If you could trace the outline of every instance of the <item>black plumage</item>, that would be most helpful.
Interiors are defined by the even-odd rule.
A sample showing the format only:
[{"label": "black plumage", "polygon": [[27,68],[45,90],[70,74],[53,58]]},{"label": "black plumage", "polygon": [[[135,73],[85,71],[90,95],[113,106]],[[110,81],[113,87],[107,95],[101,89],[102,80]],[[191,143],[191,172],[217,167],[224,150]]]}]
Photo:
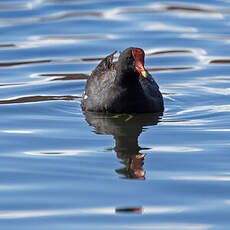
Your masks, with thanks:
[{"label": "black plumage", "polygon": [[84,111],[104,112],[115,113],[146,113],[163,112],[164,108],[163,97],[156,82],[144,67],[144,53],[143,49],[130,47],[121,52],[117,63],[113,63],[113,57],[116,52],[114,52],[102,60],[96,68],[91,74],[87,81],[85,89],[83,93],[83,98],[81,106]]}]

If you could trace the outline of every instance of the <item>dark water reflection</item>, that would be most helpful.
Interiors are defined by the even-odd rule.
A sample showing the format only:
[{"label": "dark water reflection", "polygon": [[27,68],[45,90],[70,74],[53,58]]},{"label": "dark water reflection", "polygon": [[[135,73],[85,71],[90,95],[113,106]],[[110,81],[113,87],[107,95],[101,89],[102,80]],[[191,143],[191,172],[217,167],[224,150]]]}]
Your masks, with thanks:
[{"label": "dark water reflection", "polygon": [[14,104],[31,103],[38,102],[49,101],[66,100],[73,100],[79,97],[70,95],[56,96],[42,96],[38,95],[40,96],[30,96],[18,98],[5,100],[0,100],[0,104]]},{"label": "dark water reflection", "polygon": [[89,125],[94,126],[96,135],[97,134],[112,135],[115,141],[115,146],[113,149],[117,154],[117,156],[125,166],[124,168],[115,170],[117,173],[122,175],[126,178],[137,179],[145,179],[145,172],[143,168],[144,162],[144,158],[146,154],[140,153],[140,151],[146,149],[140,147],[138,143],[138,136],[146,129],[143,127],[157,125],[162,114],[118,114],[118,115],[94,113],[92,112],[85,112],[85,118]]},{"label": "dark water reflection", "polygon": [[116,211],[118,213],[142,213],[143,211],[144,210],[140,207],[137,207],[133,208],[117,208]]}]

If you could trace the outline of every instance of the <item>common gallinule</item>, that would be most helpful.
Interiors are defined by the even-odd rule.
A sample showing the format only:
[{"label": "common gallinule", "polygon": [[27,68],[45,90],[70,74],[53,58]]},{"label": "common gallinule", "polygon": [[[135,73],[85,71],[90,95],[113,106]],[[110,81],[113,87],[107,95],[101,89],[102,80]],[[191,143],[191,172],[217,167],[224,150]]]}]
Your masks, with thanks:
[{"label": "common gallinule", "polygon": [[111,54],[102,60],[96,68],[91,74],[87,81],[85,89],[83,93],[83,98],[81,106],[84,111],[104,112],[115,113],[146,113],[163,112],[164,106],[162,95],[156,82],[144,67],[144,58],[145,54],[143,50],[139,48],[130,47],[121,52],[117,63],[113,63],[113,57],[116,51]]}]

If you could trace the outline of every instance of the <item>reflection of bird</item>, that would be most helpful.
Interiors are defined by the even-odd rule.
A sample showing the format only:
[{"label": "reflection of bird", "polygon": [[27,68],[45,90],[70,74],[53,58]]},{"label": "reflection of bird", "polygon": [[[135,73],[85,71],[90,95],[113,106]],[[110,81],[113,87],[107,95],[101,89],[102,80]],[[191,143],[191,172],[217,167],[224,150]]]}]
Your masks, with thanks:
[{"label": "reflection of bird", "polygon": [[140,113],[161,112],[164,110],[163,99],[156,82],[144,67],[144,51],[139,48],[133,48],[131,47],[121,52],[117,63],[113,63],[113,57],[116,52],[113,53],[102,60],[101,62],[92,73],[88,79],[83,95],[83,100],[81,106],[84,111],[106,112],[117,113]]},{"label": "reflection of bird", "polygon": [[88,123],[95,128],[95,132],[98,134],[102,134],[113,135],[115,142],[115,146],[113,149],[117,152],[117,157],[121,159],[121,163],[125,165],[125,168],[120,169],[116,170],[116,172],[123,175],[127,178],[144,179],[145,173],[142,168],[144,161],[145,154],[139,152],[144,148],[140,148],[138,144],[138,137],[142,131],[144,126],[149,126],[156,125],[159,119],[160,114],[136,114],[131,117],[125,114],[119,115],[106,114],[102,113],[89,112],[85,112],[85,118]]},{"label": "reflection of bird", "polygon": [[[146,154],[141,154],[133,155],[132,153],[132,155],[124,157],[123,158],[121,163],[125,165],[126,166],[125,168],[117,169],[116,172],[125,176],[125,178],[137,179],[141,179],[141,180],[145,179],[145,172],[142,168],[142,167],[144,164],[144,158]],[[118,155],[119,158],[121,158],[123,157]]]}]

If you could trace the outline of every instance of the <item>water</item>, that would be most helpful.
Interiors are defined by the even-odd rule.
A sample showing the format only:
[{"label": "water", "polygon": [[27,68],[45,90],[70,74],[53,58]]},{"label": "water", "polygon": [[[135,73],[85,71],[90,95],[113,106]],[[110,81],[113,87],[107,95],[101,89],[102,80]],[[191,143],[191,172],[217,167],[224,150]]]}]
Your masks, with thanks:
[{"label": "water", "polygon": [[[229,164],[230,134],[229,120],[230,116],[230,44],[230,0],[191,1],[106,1],[22,0],[0,1],[0,149],[0,219],[1,229],[46,230],[99,229],[162,230],[210,230],[229,229],[230,194],[230,168]],[[81,95],[88,75],[95,67],[100,59],[116,50],[122,50],[130,46],[142,47],[146,53],[146,65],[158,83],[164,96],[166,110],[163,116],[149,114],[136,116],[127,115],[109,116],[91,113],[85,114],[80,109]]]}]

